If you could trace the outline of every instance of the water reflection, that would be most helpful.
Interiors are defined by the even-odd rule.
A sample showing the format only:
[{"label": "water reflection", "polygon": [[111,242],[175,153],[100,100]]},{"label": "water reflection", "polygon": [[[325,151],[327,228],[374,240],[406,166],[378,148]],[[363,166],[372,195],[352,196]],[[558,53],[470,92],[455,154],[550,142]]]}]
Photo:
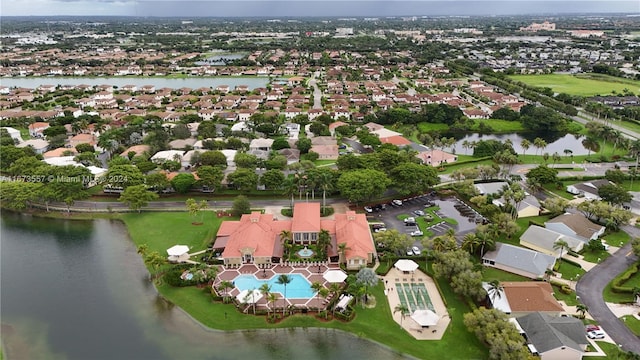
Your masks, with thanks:
[{"label": "water reflection", "polygon": [[[565,150],[570,150],[573,155],[586,155],[590,152],[582,145],[582,137],[579,135],[556,133],[522,133],[500,134],[447,134],[446,136],[458,139],[453,148],[456,154],[464,154],[471,155],[474,150],[469,148],[465,149],[463,142],[476,142],[482,140],[497,140],[504,143],[507,139],[512,141],[514,150],[519,154],[523,154],[523,149],[520,145],[523,139],[527,139],[531,144],[530,148],[525,152],[528,154],[534,154],[537,152],[539,156],[545,152],[551,154],[556,152],[562,156],[565,156]],[[543,149],[536,149],[533,145],[534,139],[539,137],[547,142],[547,146]],[[450,148],[445,148],[445,152],[451,150]]]},{"label": "water reflection", "polygon": [[126,230],[121,223],[107,220],[85,221],[49,220],[3,212],[0,217],[2,247],[0,267],[2,306],[3,346],[10,358],[83,359],[259,359],[278,359],[289,358],[312,359],[345,358],[354,359],[398,359],[402,356],[386,348],[343,332],[329,329],[284,329],[225,332],[209,329],[196,322],[181,309],[163,300],[149,283],[146,270],[133,244],[126,236]]}]

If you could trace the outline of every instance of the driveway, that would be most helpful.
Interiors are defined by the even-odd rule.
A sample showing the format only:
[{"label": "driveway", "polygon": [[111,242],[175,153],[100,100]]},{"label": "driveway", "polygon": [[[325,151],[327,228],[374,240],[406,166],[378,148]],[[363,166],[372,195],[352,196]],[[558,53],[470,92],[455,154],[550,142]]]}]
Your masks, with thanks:
[{"label": "driveway", "polygon": [[[577,284],[576,290],[581,302],[588,306],[590,314],[616,343],[621,345],[624,350],[640,354],[640,339],[616,317],[604,301],[602,294],[604,288],[615,276],[624,271],[638,259],[631,251],[631,243],[629,242],[614,254],[603,261],[581,277]],[[623,229],[633,237],[640,237],[640,229],[630,226],[624,226]]]}]

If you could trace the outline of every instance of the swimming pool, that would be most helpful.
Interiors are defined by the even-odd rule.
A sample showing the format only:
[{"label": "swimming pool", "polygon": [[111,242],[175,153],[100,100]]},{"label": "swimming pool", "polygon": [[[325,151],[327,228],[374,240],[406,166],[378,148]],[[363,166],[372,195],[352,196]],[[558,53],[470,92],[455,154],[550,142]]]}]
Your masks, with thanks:
[{"label": "swimming pool", "polygon": [[[277,281],[278,276],[277,275],[269,279],[259,279],[252,275],[240,275],[234,279],[235,287],[242,291],[245,290],[259,289],[264,283],[268,283],[271,287],[271,292],[280,292],[284,297],[284,285],[278,284]],[[316,293],[311,287],[311,284],[307,281],[305,277],[299,274],[290,274],[289,276],[292,280],[286,287],[286,297],[289,299],[306,299],[314,297]]]}]

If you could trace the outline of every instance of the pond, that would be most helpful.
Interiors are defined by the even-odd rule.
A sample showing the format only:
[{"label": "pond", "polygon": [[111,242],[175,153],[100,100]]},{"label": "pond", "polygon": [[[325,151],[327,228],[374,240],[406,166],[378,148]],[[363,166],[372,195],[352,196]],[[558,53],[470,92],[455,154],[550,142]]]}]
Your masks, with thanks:
[{"label": "pond", "polygon": [[[557,152],[560,156],[565,156],[565,149],[571,150],[573,155],[586,155],[590,152],[582,145],[583,138],[572,134],[536,133],[522,133],[500,134],[479,134],[475,133],[465,135],[461,137],[454,136],[458,139],[454,146],[456,154],[465,154],[472,155],[473,149],[466,149],[462,146],[465,141],[470,142],[484,140],[497,140],[504,143],[508,138],[512,142],[514,150],[519,154],[523,154],[523,150],[520,144],[523,139],[527,139],[531,144],[530,148],[525,152],[530,155],[548,153],[551,155]],[[533,146],[534,138],[539,137],[547,142],[547,146],[543,149],[537,149]],[[445,148],[446,152],[451,148]],[[448,137],[453,136],[449,133]]]},{"label": "pond", "polygon": [[2,337],[3,349],[8,359],[336,359],[399,359],[404,357],[386,348],[344,332],[328,329],[284,329],[222,332],[203,327],[179,308],[162,300],[148,280],[148,274],[122,223],[114,220],[77,221],[44,219],[3,211],[0,216],[0,231],[2,235],[2,251],[0,255]]}]

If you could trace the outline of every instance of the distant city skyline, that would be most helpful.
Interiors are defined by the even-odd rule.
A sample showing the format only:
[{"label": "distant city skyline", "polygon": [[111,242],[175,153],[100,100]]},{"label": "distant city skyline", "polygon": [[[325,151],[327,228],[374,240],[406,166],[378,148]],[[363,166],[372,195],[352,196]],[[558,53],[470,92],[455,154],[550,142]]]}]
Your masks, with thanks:
[{"label": "distant city skyline", "polygon": [[214,0],[150,0],[2,0],[0,11],[1,16],[61,16],[65,15],[88,16],[133,16],[166,17],[272,17],[338,16],[361,17],[410,16],[483,16],[563,14],[618,13],[640,14],[640,1],[636,0],[595,1],[573,0],[552,1],[522,0],[487,1],[481,0],[416,0],[412,1],[396,0],[359,0],[343,1],[337,0],[319,1],[291,0],[287,1],[259,0],[220,1]]}]

